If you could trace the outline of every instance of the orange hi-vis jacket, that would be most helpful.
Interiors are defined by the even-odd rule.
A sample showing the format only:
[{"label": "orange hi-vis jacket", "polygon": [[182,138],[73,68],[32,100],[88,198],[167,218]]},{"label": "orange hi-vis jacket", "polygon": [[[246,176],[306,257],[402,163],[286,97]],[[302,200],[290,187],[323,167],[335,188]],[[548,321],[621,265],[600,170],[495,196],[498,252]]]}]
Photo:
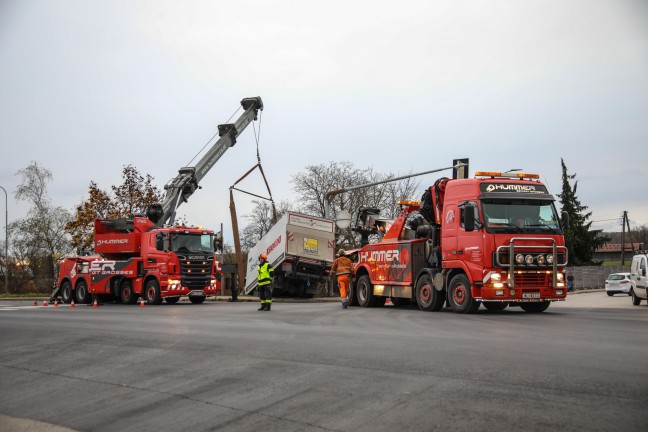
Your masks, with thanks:
[{"label": "orange hi-vis jacket", "polygon": [[331,272],[335,272],[337,276],[347,275],[351,275],[353,272],[353,264],[351,260],[345,256],[341,256],[335,260],[331,268]]}]

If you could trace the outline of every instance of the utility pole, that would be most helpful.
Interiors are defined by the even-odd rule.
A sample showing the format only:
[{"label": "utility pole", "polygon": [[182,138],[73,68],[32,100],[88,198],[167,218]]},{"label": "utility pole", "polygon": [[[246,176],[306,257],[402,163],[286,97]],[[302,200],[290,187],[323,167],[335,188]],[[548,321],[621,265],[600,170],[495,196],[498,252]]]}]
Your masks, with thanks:
[{"label": "utility pole", "polygon": [[627,211],[623,211],[622,226],[622,236],[621,259],[621,265],[624,266],[625,264],[625,235],[626,227],[627,225],[628,236],[630,244],[630,251],[633,252],[634,250],[634,243],[632,242],[632,238],[630,230],[629,221]]}]

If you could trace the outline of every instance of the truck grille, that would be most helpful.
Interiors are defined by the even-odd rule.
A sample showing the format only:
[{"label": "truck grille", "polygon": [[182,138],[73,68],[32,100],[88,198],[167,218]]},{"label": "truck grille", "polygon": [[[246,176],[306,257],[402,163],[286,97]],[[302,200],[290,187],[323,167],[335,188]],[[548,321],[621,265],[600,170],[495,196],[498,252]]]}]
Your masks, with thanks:
[{"label": "truck grille", "polygon": [[514,283],[516,287],[550,287],[553,281],[551,273],[541,272],[536,273],[526,272],[516,272],[514,275]]},{"label": "truck grille", "polygon": [[194,256],[188,257],[179,256],[180,264],[181,280],[182,286],[188,287],[190,289],[202,289],[209,286],[211,281],[211,270],[213,266],[213,257],[207,256],[197,259]]}]

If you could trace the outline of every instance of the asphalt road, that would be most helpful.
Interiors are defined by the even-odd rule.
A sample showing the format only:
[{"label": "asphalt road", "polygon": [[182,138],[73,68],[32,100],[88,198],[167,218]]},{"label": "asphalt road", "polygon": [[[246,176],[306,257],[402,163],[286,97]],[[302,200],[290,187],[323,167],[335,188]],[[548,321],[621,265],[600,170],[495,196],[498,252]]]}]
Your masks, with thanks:
[{"label": "asphalt road", "polygon": [[63,307],[34,307],[22,302],[0,302],[0,430],[159,431],[513,431],[648,431],[648,305],[632,306],[629,296],[607,297],[603,291],[570,296],[566,302],[554,304],[543,314],[528,314],[515,307],[498,313],[481,310],[475,315],[458,315],[447,309],[437,313],[421,312],[414,308],[340,309],[337,303],[274,304],[271,312],[257,312],[257,304],[215,302],[140,307],[118,305]]}]

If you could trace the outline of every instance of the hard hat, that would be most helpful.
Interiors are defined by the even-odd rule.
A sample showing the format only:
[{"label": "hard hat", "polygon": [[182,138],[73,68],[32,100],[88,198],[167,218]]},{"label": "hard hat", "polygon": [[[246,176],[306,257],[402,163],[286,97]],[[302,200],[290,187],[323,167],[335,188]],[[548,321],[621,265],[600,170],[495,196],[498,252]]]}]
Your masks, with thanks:
[{"label": "hard hat", "polygon": [[339,249],[338,252],[338,256],[343,256],[345,253],[346,252],[342,249]]},{"label": "hard hat", "polygon": [[260,259],[267,260],[267,255],[265,253],[261,253],[258,258]]}]

